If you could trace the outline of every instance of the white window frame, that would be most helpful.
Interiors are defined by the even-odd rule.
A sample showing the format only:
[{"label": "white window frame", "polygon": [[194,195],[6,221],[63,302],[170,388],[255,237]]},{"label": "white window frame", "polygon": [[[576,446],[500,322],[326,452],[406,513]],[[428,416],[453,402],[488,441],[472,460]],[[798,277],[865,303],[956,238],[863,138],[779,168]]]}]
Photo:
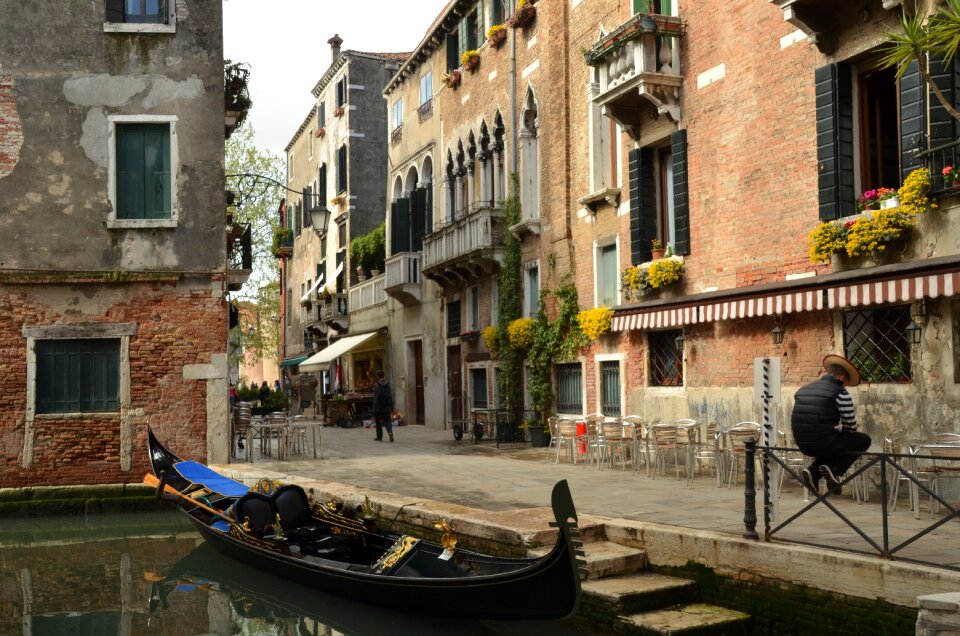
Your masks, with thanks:
[{"label": "white window frame", "polygon": [[[422,106],[432,99],[433,87],[432,71],[428,71],[420,77],[419,106]],[[426,99],[424,96],[424,85],[425,79],[429,85],[429,89],[426,94]]]},{"label": "white window frame", "polygon": [[401,95],[393,103],[391,107],[391,121],[392,119],[391,131],[395,130],[403,126],[403,99]]},{"label": "white window frame", "polygon": [[627,407],[626,397],[625,368],[626,354],[622,353],[616,353],[614,354],[596,354],[594,361],[595,386],[597,386],[594,412],[602,412],[602,386],[601,363],[614,361],[619,362],[619,373],[620,381],[619,385],[621,412],[621,417],[625,416],[629,414]]},{"label": "white window frame", "polygon": [[[612,245],[614,246],[616,263],[617,265],[615,271],[619,272],[620,252],[620,248],[619,235],[602,241],[594,241],[593,257],[594,281],[594,306],[597,307],[603,306],[603,285],[606,281],[603,279],[602,256],[602,251]],[[619,275],[617,275],[614,280],[615,297],[614,304],[619,305],[622,301],[618,281]]]},{"label": "white window frame", "polygon": [[103,32],[108,33],[143,33],[147,34],[172,33],[176,33],[176,8],[177,0],[166,0],[167,8],[167,23],[140,23],[110,22],[104,21],[103,26]]},{"label": "white window frame", "polygon": [[[171,115],[109,115],[108,120],[108,197],[110,204],[107,221],[107,228],[135,229],[142,228],[176,228],[179,223],[179,213],[177,191],[177,186],[180,167],[176,126],[179,117]],[[117,184],[116,180],[117,170],[116,127],[118,123],[122,125],[135,123],[146,124],[168,124],[170,137],[170,219],[118,219],[116,215],[117,207]]]},{"label": "white window frame", "polygon": [[485,374],[485,395],[486,409],[491,409],[491,394],[490,389],[491,373],[488,364],[479,364],[467,365],[466,374],[468,388],[469,408],[470,412],[477,408],[485,408],[473,406],[475,395],[474,396],[473,375],[474,371],[484,370]]}]

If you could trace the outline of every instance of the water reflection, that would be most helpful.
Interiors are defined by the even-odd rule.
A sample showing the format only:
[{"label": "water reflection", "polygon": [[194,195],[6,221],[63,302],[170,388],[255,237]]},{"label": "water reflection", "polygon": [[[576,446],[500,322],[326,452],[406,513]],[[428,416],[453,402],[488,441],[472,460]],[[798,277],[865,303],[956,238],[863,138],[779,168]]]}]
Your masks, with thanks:
[{"label": "water reflection", "polygon": [[0,634],[105,636],[210,634],[226,636],[235,634],[303,636],[421,634],[506,635],[519,636],[549,633],[558,635],[583,633],[564,623],[538,622],[463,621],[415,617],[367,605],[360,599],[346,599],[321,593],[224,558],[202,541],[178,515],[155,513],[112,517],[45,519],[7,522],[0,532]]}]

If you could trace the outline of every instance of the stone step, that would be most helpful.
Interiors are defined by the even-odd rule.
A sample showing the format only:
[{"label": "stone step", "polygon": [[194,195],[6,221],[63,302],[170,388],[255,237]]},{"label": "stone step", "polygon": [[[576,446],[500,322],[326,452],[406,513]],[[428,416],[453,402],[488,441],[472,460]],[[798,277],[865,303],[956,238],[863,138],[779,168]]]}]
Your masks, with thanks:
[{"label": "stone step", "polygon": [[613,630],[621,634],[649,636],[656,635],[715,636],[741,636],[749,631],[749,615],[717,606],[698,604],[690,604],[618,617]]},{"label": "stone step", "polygon": [[603,541],[599,542],[584,543],[585,558],[589,572],[585,580],[594,580],[612,576],[634,573],[647,567],[647,556],[644,550],[633,548],[610,542]]},{"label": "stone step", "polygon": [[640,572],[636,574],[584,581],[582,585],[583,593],[582,604],[592,614],[612,618],[617,615],[640,613],[691,602],[698,600],[698,588],[695,581],[649,572]]}]

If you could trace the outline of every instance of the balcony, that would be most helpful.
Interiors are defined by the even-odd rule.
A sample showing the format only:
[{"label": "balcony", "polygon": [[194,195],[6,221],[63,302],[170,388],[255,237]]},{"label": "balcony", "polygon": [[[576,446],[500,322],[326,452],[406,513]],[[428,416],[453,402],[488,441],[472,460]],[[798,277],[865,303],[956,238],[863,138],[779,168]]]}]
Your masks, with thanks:
[{"label": "balcony", "polygon": [[421,302],[421,253],[404,252],[393,255],[386,260],[385,269],[386,282],[385,287],[385,293],[407,307]]},{"label": "balcony", "polygon": [[683,24],[679,17],[650,14],[637,14],[612,32],[602,38],[590,49],[584,53],[585,62],[595,69],[590,91],[591,100],[599,105],[635,139],[639,138],[640,128],[645,112],[650,113],[651,105],[657,114],[666,114],[674,121],[680,121],[679,89],[683,79],[679,71],[680,51],[679,43],[684,31]]},{"label": "balcony", "polygon": [[386,279],[386,274],[381,274],[351,287],[349,294],[349,307],[352,312],[358,311],[386,302],[386,294],[384,290]]},{"label": "balcony", "polygon": [[227,235],[227,285],[229,291],[239,291],[252,274],[252,237],[250,224],[235,224],[229,226],[229,231]]},{"label": "balcony", "polygon": [[288,258],[293,255],[294,237],[292,231],[288,228],[279,228],[274,230],[272,252],[276,258],[280,259],[284,258]]},{"label": "balcony", "polygon": [[391,131],[391,145],[395,145],[399,143],[402,139],[402,125],[398,125]]},{"label": "balcony", "polygon": [[[804,33],[810,43],[815,45],[821,53],[828,54],[834,52],[845,38],[848,31],[859,29],[865,20],[864,12],[870,10],[853,3],[838,3],[833,0],[768,0],[783,11],[783,19]],[[896,12],[891,16],[874,16],[870,19],[899,21],[902,0],[882,0],[882,9]]]},{"label": "balcony", "polygon": [[347,295],[342,293],[324,295],[319,298],[319,317],[322,322],[329,325],[332,324],[337,330],[344,330],[349,323],[348,314],[348,310]]},{"label": "balcony", "polygon": [[502,260],[504,239],[503,210],[485,205],[459,213],[458,217],[438,227],[423,239],[423,275],[435,281],[443,287],[459,287],[462,283],[473,284],[483,276],[497,272]]}]

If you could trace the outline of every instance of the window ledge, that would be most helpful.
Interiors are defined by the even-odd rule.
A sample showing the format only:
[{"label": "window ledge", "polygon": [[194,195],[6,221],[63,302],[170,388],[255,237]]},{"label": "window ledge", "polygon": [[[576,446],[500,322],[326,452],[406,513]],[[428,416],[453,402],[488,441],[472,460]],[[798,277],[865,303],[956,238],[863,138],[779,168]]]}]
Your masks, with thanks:
[{"label": "window ledge", "polygon": [[142,229],[165,228],[176,228],[178,225],[178,219],[160,219],[156,220],[138,219],[109,219],[106,224],[108,229]]},{"label": "window ledge", "polygon": [[681,397],[686,395],[686,386],[647,386],[644,390],[646,395],[650,396],[675,397]]},{"label": "window ledge", "polygon": [[102,30],[106,33],[130,33],[153,34],[164,34],[176,32],[176,24],[144,23],[119,23],[105,22]]},{"label": "window ledge", "polygon": [[121,413],[117,411],[110,411],[106,412],[73,412],[36,414],[34,417],[35,420],[48,420],[81,419],[121,419]]},{"label": "window ledge", "polygon": [[525,233],[540,235],[541,231],[541,225],[539,219],[527,219],[519,222],[519,223],[509,226],[508,230],[519,239]]},{"label": "window ledge", "polygon": [[621,191],[619,188],[605,188],[580,198],[577,202],[588,208],[595,214],[598,210],[600,205],[604,202],[615,208],[619,207]]}]

